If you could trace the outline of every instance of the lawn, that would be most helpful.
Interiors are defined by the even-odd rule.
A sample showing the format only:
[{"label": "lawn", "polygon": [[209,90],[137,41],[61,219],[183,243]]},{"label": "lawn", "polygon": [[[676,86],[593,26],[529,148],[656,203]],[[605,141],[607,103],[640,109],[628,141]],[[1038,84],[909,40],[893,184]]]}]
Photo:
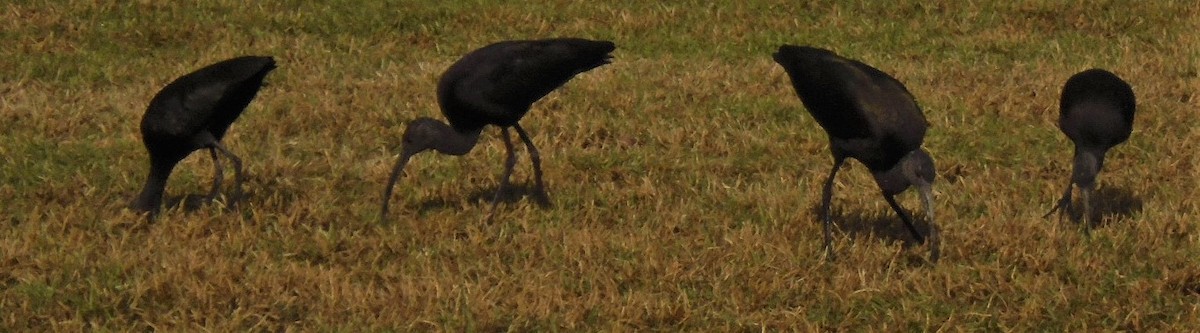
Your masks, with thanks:
[{"label": "lawn", "polygon": [[[1199,120],[1200,8],[1190,1],[765,1],[346,1],[15,1],[0,5],[0,192],[0,331],[278,331],[933,331],[1190,331],[1200,327],[1200,191]],[[817,210],[824,178],[832,164],[826,135],[807,113],[771,53],[784,43],[819,46],[875,66],[907,84],[931,124],[924,145],[937,162],[936,208],[943,239],[941,260],[932,265],[885,202],[865,167],[853,161],[838,174],[833,202],[837,261],[825,262]],[[553,207],[541,209],[526,193],[533,180],[527,153],[519,148],[514,190],[486,224],[505,154],[497,129],[488,128],[475,151],[461,158],[423,153],[410,162],[385,217],[379,215],[382,193],[407,122],[421,116],[440,118],[435,95],[436,79],[462,54],[496,41],[563,36],[610,40],[618,45],[613,63],[579,76],[535,105],[522,123],[538,146]],[[125,209],[144,183],[149,163],[137,127],[151,97],[173,78],[220,60],[246,54],[273,55],[280,65],[222,142],[243,159],[248,176],[242,201],[195,202],[210,188],[213,170],[207,153],[195,153],[178,166],[167,187],[168,209],[152,221]],[[1088,237],[1075,223],[1043,217],[1068,184],[1071,144],[1056,127],[1060,87],[1072,74],[1092,67],[1106,68],[1130,82],[1138,98],[1138,112],[1131,139],[1108,153],[1095,198],[1100,221]],[[900,200],[927,226],[914,190]]]}]

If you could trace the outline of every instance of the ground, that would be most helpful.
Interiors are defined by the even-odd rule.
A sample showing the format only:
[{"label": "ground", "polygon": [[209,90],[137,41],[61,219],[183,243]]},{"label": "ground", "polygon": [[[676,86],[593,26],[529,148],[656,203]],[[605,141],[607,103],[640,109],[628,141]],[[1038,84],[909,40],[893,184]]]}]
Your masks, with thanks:
[{"label": "ground", "polygon": [[[1188,1],[984,1],[675,1],[274,1],[130,2],[17,0],[0,9],[0,177],[0,331],[90,330],[515,331],[1041,330],[1058,331],[1126,330],[1187,331],[1200,325],[1200,236],[1197,229],[1198,97],[1197,7]],[[927,248],[912,241],[861,165],[853,162],[838,175],[834,200],[836,262],[823,261],[817,213],[821,184],[832,163],[824,133],[806,112],[770,53],[783,43],[821,46],[889,72],[912,90],[930,123],[925,146],[937,162],[936,206],[944,243],[940,263],[926,263]],[[522,122],[540,149],[553,208],[541,209],[526,194],[532,169],[522,149],[512,190],[491,224],[484,222],[502,168],[503,146],[492,128],[465,158],[419,154],[398,184],[388,216],[379,216],[381,197],[406,122],[421,116],[440,117],[434,93],[438,75],[459,56],[493,41],[561,36],[611,40],[619,46],[612,64],[581,75],[539,102]],[[249,178],[242,201],[199,202],[213,176],[208,154],[194,154],[177,168],[167,187],[168,210],[151,222],[125,209],[144,182],[149,163],[136,128],[150,98],[171,79],[216,61],[244,54],[273,55],[280,64],[267,85],[229,132],[223,143],[243,159]],[[1070,75],[1094,66],[1108,69],[1130,82],[1138,98],[1138,114],[1130,141],[1111,150],[1099,179],[1097,226],[1088,237],[1074,223],[1044,217],[1068,182],[1071,144],[1055,127],[1060,87]],[[928,223],[912,190],[900,198],[925,228]]]}]

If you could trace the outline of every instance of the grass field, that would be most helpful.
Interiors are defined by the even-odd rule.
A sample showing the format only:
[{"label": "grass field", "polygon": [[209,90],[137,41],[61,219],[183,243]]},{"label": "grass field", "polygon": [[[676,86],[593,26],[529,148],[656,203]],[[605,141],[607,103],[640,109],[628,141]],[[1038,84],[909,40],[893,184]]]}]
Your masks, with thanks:
[{"label": "grass field", "polygon": [[[0,329],[0,331],[157,330],[444,331],[743,331],[813,330],[1188,331],[1200,327],[1199,122],[1200,10],[1193,1],[624,1],[134,1],[14,1],[0,6]],[[807,114],[771,54],[782,43],[822,46],[892,73],[916,96],[931,124],[925,145],[937,161],[936,205],[943,236],[942,261],[931,265],[885,203],[865,168],[855,162],[839,172],[834,201],[838,262],[823,262],[817,210],[822,180],[831,165],[825,134]],[[536,105],[523,122],[541,151],[553,207],[545,210],[517,194],[498,209],[495,223],[483,223],[502,168],[503,146],[492,128],[465,159],[427,154],[413,158],[381,223],[379,201],[406,122],[420,116],[440,117],[434,94],[437,77],[458,56],[494,41],[560,36],[613,40],[618,46],[614,63],[579,76]],[[173,78],[218,60],[245,54],[274,55],[281,65],[223,141],[245,161],[247,198],[235,206],[186,204],[208,190],[213,171],[207,154],[194,154],[177,168],[167,188],[167,202],[179,203],[151,223],[124,209],[144,182],[148,162],[137,128],[150,97]],[[1138,97],[1138,113],[1132,138],[1109,153],[1097,193],[1101,224],[1087,238],[1076,225],[1042,217],[1068,182],[1071,145],[1055,126],[1060,88],[1070,75],[1091,67],[1107,68],[1129,81]],[[522,149],[514,182],[522,186],[533,172]],[[912,190],[900,202],[926,223]]]}]

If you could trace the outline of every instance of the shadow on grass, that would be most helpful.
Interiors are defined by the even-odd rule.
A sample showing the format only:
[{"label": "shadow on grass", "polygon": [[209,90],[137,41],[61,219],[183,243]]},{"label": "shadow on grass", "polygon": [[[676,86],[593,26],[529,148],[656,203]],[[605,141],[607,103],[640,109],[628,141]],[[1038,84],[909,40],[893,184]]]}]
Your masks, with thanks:
[{"label": "shadow on grass", "polygon": [[215,199],[209,199],[206,193],[191,193],[180,195],[168,195],[163,198],[163,210],[179,210],[186,213],[191,213],[214,206],[220,207],[220,212],[227,213],[235,211],[241,206],[256,201],[256,208],[269,209],[287,209],[300,199],[302,193],[289,186],[280,184],[278,179],[272,178],[264,179],[248,174],[246,180],[242,182],[240,189],[235,189],[234,181],[228,180],[222,186],[220,195]]},{"label": "shadow on grass", "polygon": [[[500,196],[497,198],[496,193],[498,186],[477,189],[466,195],[466,201],[484,205],[491,205],[494,199],[498,200],[497,204],[513,204],[529,197],[540,207],[544,209],[552,207],[547,193],[529,184],[509,184]],[[459,206],[460,200],[453,198],[440,197],[425,199],[416,207],[418,213],[424,213],[429,211],[445,209]]]},{"label": "shadow on grass", "polygon": [[1093,228],[1100,227],[1110,224],[1124,221],[1141,212],[1143,207],[1143,201],[1126,188],[1119,186],[1104,186],[1096,188],[1093,193],[1092,204],[1093,208],[1092,215],[1088,220]]},{"label": "shadow on grass", "polygon": [[221,196],[214,200],[208,198],[207,194],[197,194],[192,193],[182,195],[168,196],[163,199],[163,210],[181,210],[186,213],[191,213],[206,207],[223,202],[222,212],[229,212],[234,210],[239,203],[247,199],[248,195],[244,194],[235,200],[228,196]]},{"label": "shadow on grass", "polygon": [[[1092,212],[1086,221],[1092,229],[1123,221],[1142,211],[1143,201],[1135,196],[1126,188],[1118,186],[1103,186],[1095,189],[1092,195]],[[1077,195],[1072,197],[1071,208],[1065,212],[1067,220],[1082,228],[1081,219],[1084,213],[1081,198]]]},{"label": "shadow on grass", "polygon": [[[851,239],[872,238],[882,239],[890,243],[900,242],[905,249],[923,245],[915,239],[899,216],[892,210],[888,208],[865,211],[856,207],[850,207],[840,208],[836,203],[831,210],[831,215],[835,229],[850,235]],[[929,234],[929,225],[923,213],[914,212],[905,207],[906,211],[914,217],[914,226],[923,237]],[[819,203],[809,209],[817,217],[820,224],[821,212]]]}]

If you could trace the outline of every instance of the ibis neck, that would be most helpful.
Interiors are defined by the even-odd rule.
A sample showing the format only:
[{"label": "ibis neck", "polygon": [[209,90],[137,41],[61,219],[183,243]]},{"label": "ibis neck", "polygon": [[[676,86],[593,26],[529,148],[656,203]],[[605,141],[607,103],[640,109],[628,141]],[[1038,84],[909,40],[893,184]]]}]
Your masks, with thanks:
[{"label": "ibis neck", "polygon": [[440,140],[436,143],[435,149],[443,154],[459,156],[469,153],[477,143],[483,128],[461,132],[447,126],[446,135],[442,135]]},{"label": "ibis neck", "polygon": [[1074,156],[1072,177],[1072,181],[1080,187],[1089,188],[1094,184],[1097,175],[1102,167],[1104,155],[1105,151],[1098,151],[1090,149],[1077,149]]},{"label": "ibis neck", "polygon": [[154,212],[158,211],[161,204],[167,180],[173,168],[173,164],[167,165],[152,162],[151,168],[146,182],[141,192],[132,205],[133,209],[144,212]]}]

